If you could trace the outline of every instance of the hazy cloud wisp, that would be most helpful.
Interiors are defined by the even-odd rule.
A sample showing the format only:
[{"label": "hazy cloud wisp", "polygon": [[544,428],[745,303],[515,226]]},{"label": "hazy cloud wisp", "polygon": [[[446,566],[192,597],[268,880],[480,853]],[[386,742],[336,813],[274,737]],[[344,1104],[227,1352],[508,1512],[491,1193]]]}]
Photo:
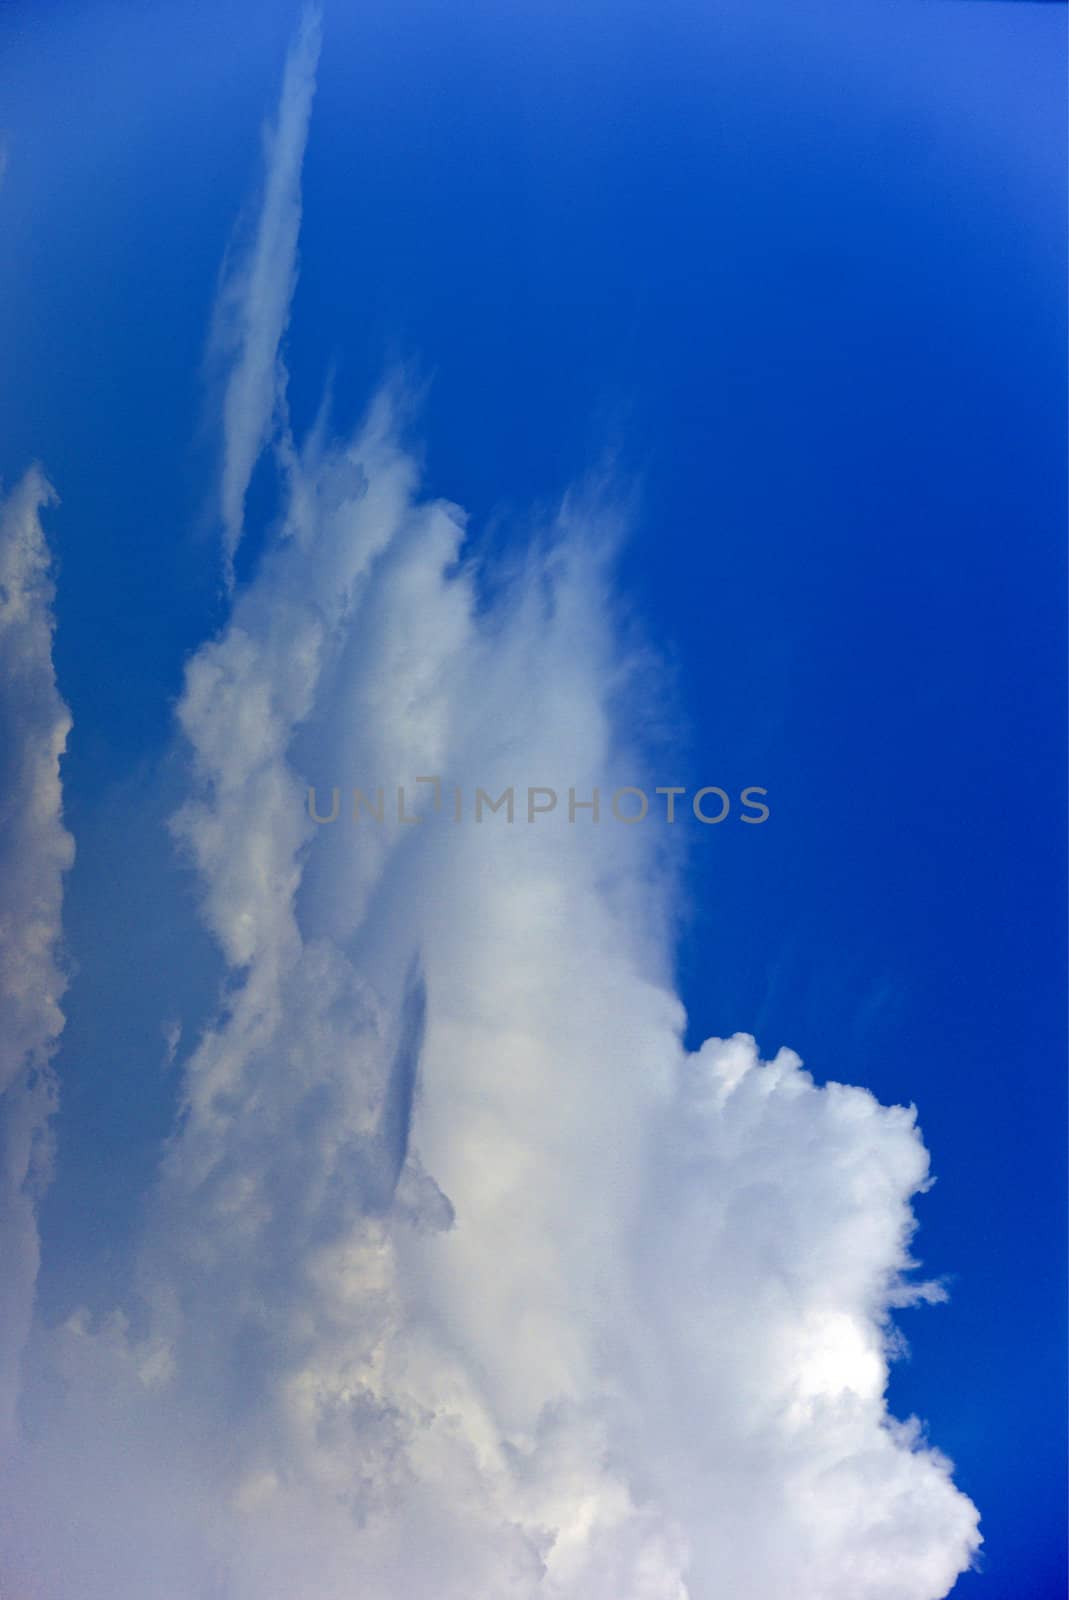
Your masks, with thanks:
[{"label": "hazy cloud wisp", "polygon": [[50,1063],[64,1022],[59,1004],[66,984],[56,956],[61,932],[62,876],[73,860],[73,841],[63,825],[59,763],[72,721],[57,689],[53,661],[53,588],[40,512],[55,496],[39,468],[32,468],[0,505],[0,790],[3,799],[0,835],[0,1259],[0,1449],[7,1443],[14,1420],[22,1350],[30,1323],[39,1256],[35,1201],[50,1172],[48,1120],[54,1107],[56,1087]]},{"label": "hazy cloud wisp", "polygon": [[296,278],[301,206],[300,182],[320,46],[320,21],[317,9],[308,8],[287,58],[277,118],[264,132],[265,178],[261,208],[252,241],[227,263],[219,295],[212,338],[212,353],[229,367],[223,397],[220,497],[227,578],[232,582],[234,557],[243,532],[245,499],[255,465],[276,424],[284,393],[284,375],[279,362],[279,345],[286,328]]}]

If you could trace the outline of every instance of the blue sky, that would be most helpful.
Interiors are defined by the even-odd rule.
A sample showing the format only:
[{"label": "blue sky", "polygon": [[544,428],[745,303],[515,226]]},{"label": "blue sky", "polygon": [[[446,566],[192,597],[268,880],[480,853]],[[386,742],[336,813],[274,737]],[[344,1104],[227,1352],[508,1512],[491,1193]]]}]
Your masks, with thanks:
[{"label": "blue sky", "polygon": [[[293,432],[303,438],[331,381],[333,426],[353,429],[384,374],[401,363],[424,390],[412,430],[427,492],[467,508],[465,551],[515,559],[568,487],[607,467],[634,506],[611,594],[648,649],[627,735],[680,785],[767,786],[773,817],[762,829],[680,830],[671,958],[694,1052],[707,1037],[752,1032],[764,1057],[793,1048],[817,1080],[861,1084],[885,1104],[916,1104],[937,1183],[917,1200],[914,1252],[949,1291],[948,1303],[899,1313],[911,1354],[890,1367],[891,1411],[919,1415],[982,1515],[983,1556],[953,1592],[990,1600],[1064,1592],[1064,1375],[1065,9],[1018,0],[829,7],[465,4],[446,16],[434,5],[328,6],[304,172],[299,279],[284,347]],[[0,266],[0,473],[7,489],[38,459],[61,498],[43,517],[56,562],[55,679],[75,721],[62,769],[64,818],[78,849],[65,889],[66,1029],[55,1060],[61,1095],[54,1178],[40,1208],[39,1321],[54,1326],[83,1302],[101,1314],[134,1280],[135,1241],[179,1092],[160,1031],[180,1020],[187,1049],[219,1004],[218,929],[200,915],[194,875],[177,863],[166,824],[189,783],[174,727],[187,659],[227,621],[216,488],[219,385],[204,357],[224,250],[239,215],[255,216],[262,120],[273,107],[296,12],[271,4],[13,7],[1,87],[8,156],[0,200],[9,247]],[[269,453],[251,478],[236,579],[251,592],[286,505]]]}]

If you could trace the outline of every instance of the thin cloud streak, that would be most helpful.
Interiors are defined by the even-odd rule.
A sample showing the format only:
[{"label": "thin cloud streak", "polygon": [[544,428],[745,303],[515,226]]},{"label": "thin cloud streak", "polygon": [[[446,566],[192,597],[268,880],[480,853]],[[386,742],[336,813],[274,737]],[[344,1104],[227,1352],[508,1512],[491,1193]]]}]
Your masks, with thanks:
[{"label": "thin cloud streak", "polygon": [[255,465],[279,421],[284,402],[285,376],[277,356],[286,329],[297,272],[297,251],[301,214],[300,182],[320,48],[321,28],[319,9],[307,8],[287,57],[276,121],[264,131],[265,187],[255,235],[248,252],[227,263],[220,289],[211,344],[212,355],[230,366],[222,404],[222,450],[220,502],[224,539],[224,562],[228,588],[233,584],[233,561],[243,533],[245,500]]},{"label": "thin cloud streak", "polygon": [[40,510],[56,498],[40,469],[34,466],[0,505],[0,752],[3,804],[0,832],[0,1257],[4,1264],[0,1280],[0,1449],[9,1443],[14,1429],[22,1352],[30,1324],[39,1259],[36,1202],[50,1175],[49,1121],[58,1092],[50,1063],[64,1023],[60,1003],[66,984],[56,956],[61,935],[62,877],[73,861],[73,840],[63,825],[59,763],[71,725],[70,715],[57,690],[52,655],[54,594]]}]

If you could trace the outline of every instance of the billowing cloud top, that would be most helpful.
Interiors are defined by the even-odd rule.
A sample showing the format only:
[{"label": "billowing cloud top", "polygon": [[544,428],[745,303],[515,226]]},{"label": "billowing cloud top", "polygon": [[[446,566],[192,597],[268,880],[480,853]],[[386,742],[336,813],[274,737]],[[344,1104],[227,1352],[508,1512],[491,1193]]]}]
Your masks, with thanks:
[{"label": "billowing cloud top", "polygon": [[[911,1198],[927,1184],[929,1163],[911,1110],[881,1107],[865,1089],[816,1084],[789,1050],[766,1062],[744,1033],[688,1053],[670,976],[673,887],[648,828],[569,824],[566,815],[450,821],[425,785],[421,822],[353,821],[350,786],[425,776],[497,796],[511,784],[607,791],[649,775],[628,730],[637,689],[615,627],[610,557],[622,523],[609,485],[574,493],[487,604],[456,506],[423,498],[396,385],[382,392],[351,439],[330,439],[325,424],[281,453],[289,512],[221,632],[190,660],[179,715],[192,784],[173,831],[198,871],[204,915],[229,968],[221,1010],[186,1064],[183,1102],[145,1229],[136,1302],[96,1324],[83,1314],[34,1340],[39,1412],[17,1448],[6,1559],[15,1592],[112,1600],[205,1596],[239,1600],[712,1600],[939,1600],[978,1548],[977,1515],[916,1423],[891,1419],[884,1400],[895,1306],[939,1291],[910,1285]],[[284,380],[277,349],[292,287],[300,161],[316,45],[310,20],[294,44],[268,169],[256,261],[230,310],[242,329],[224,415],[224,524],[232,555],[247,482]],[[344,794],[336,822],[316,824],[306,806],[309,785]]]}]

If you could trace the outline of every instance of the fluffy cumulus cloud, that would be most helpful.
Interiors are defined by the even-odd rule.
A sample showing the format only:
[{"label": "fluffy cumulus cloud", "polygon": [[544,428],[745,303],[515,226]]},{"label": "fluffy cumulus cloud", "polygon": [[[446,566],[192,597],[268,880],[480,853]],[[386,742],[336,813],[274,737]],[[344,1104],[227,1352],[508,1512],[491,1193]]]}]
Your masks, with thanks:
[{"label": "fluffy cumulus cloud", "polygon": [[[865,1089],[816,1084],[788,1050],[765,1062],[746,1034],[687,1051],[671,974],[672,878],[657,847],[666,830],[552,812],[527,822],[527,786],[590,794],[654,780],[630,734],[641,686],[615,622],[610,566],[622,519],[605,484],[573,493],[510,570],[490,582],[466,555],[463,513],[422,493],[400,388],[387,388],[351,438],[280,439],[288,512],[220,632],[190,660],[178,717],[190,764],[190,796],[172,823],[228,971],[218,1014],[185,1064],[183,1102],[144,1227],[136,1294],[108,1319],[78,1315],[36,1337],[7,1534],[8,1589],[48,1600],[537,1600],[938,1600],[977,1549],[977,1514],[916,1422],[890,1418],[884,1399],[897,1304],[939,1292],[911,1282],[912,1199],[928,1182],[928,1160],[911,1110],[881,1107]],[[257,350],[256,394],[277,394],[285,303],[262,295],[248,278],[235,375]],[[278,127],[307,121],[311,23],[291,59]],[[297,213],[292,141],[271,144],[264,217],[282,193],[290,224]],[[244,484],[268,422],[226,427],[226,482]],[[512,785],[517,812],[472,813],[476,786],[496,800]],[[383,785],[383,822],[352,803],[357,785],[374,806]]]},{"label": "fluffy cumulus cloud", "polygon": [[56,959],[61,923],[62,875],[74,855],[71,837],[62,825],[59,762],[70,726],[68,711],[57,691],[52,658],[53,620],[49,560],[39,512],[54,496],[41,471],[33,467],[0,506],[0,1233],[0,1450],[10,1441],[21,1357],[29,1325],[39,1258],[35,1203],[49,1169],[48,1123],[56,1093],[50,1062],[64,1021],[59,1004],[65,985]]}]

